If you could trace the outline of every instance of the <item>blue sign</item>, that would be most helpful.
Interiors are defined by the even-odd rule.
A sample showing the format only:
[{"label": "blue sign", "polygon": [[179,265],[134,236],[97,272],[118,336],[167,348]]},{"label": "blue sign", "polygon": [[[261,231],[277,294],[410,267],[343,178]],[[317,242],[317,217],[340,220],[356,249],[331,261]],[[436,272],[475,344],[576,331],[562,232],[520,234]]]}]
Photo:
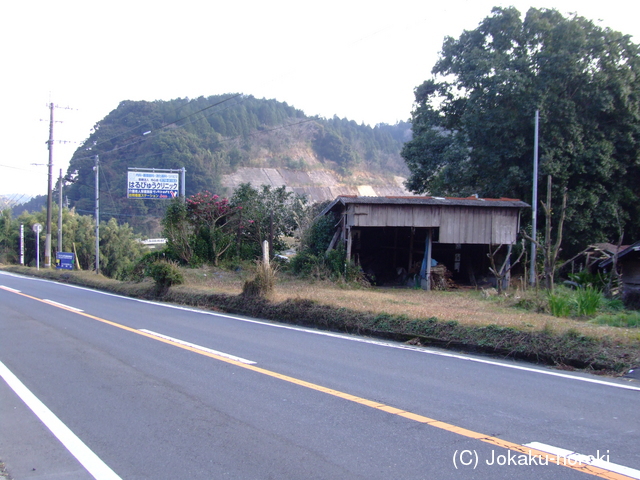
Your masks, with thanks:
[{"label": "blue sign", "polygon": [[74,266],[75,256],[73,253],[63,252],[56,252],[56,269],[64,269],[73,270]]}]

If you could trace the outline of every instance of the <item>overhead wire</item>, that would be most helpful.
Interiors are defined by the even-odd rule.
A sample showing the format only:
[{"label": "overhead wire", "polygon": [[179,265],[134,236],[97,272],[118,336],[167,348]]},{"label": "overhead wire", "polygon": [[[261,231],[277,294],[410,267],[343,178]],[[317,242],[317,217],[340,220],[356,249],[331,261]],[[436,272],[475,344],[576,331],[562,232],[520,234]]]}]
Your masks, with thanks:
[{"label": "overhead wire", "polygon": [[[172,125],[174,125],[181,121],[205,111],[235,98],[243,94],[235,94],[225,99],[210,105],[209,105],[202,109],[185,116],[167,124],[165,124],[157,130],[161,130],[167,128]],[[134,131],[134,130],[138,130],[142,127],[151,124],[147,122],[120,133],[110,138],[97,143],[89,148],[94,148],[105,143],[110,142],[115,139]],[[191,101],[184,105],[179,108],[183,108],[194,100],[192,99]]]},{"label": "overhead wire", "polygon": [[[224,100],[208,106],[202,109],[156,129],[149,134],[139,138],[129,143],[119,146],[107,151],[100,152],[100,155],[107,155],[117,151],[143,142],[160,134],[163,130],[172,125],[174,125],[195,115],[233,99],[243,95],[241,94],[236,94]],[[135,130],[139,130],[141,126],[148,125],[150,123],[145,123],[128,130],[108,139],[91,146],[87,149],[92,149],[96,147]],[[210,114],[194,119],[190,120],[182,125],[207,118],[212,115],[220,111],[215,111]],[[92,155],[84,157],[76,157],[75,160],[85,160],[95,157]],[[227,106],[221,111],[226,110],[241,103],[240,101],[238,103]],[[195,99],[179,107],[179,111],[195,100]]]}]

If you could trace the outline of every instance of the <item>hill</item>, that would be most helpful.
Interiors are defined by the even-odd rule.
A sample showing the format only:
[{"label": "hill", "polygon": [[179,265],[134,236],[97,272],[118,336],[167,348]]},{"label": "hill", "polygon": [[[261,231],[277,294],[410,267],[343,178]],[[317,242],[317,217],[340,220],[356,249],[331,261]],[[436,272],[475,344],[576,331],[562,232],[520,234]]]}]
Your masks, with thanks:
[{"label": "hill", "polygon": [[336,117],[329,119],[310,117],[286,103],[236,94],[165,101],[124,101],[114,110],[96,124],[90,136],[72,157],[66,178],[72,184],[64,189],[71,206],[84,213],[92,212],[94,207],[94,172],[95,156],[99,155],[100,169],[101,209],[105,219],[113,215],[121,221],[127,221],[142,233],[156,233],[165,203],[160,201],[126,199],[127,168],[186,168],[186,195],[206,190],[228,196],[239,183],[267,178],[272,185],[283,185],[310,196],[311,200],[322,200],[336,192],[342,193],[375,192],[376,188],[384,194],[403,194],[402,179],[408,172],[399,151],[411,135],[410,124],[405,121],[395,125],[382,124],[372,127]]}]

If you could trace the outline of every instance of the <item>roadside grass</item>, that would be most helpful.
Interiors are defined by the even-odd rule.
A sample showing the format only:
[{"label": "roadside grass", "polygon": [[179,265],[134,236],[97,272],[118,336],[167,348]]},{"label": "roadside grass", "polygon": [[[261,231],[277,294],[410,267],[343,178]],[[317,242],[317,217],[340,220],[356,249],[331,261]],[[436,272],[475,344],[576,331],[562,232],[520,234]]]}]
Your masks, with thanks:
[{"label": "roadside grass", "polygon": [[[622,328],[607,323],[550,315],[548,298],[537,291],[516,291],[507,296],[503,295],[488,301],[477,291],[428,292],[421,290],[367,288],[323,281],[302,280],[279,271],[273,295],[270,299],[248,297],[241,294],[246,281],[255,275],[248,264],[234,271],[205,267],[194,269],[181,269],[185,284],[171,286],[161,300],[232,313],[332,330],[394,339],[418,345],[432,345],[520,358],[567,368],[578,368],[607,373],[620,373],[640,365],[640,329]],[[147,278],[141,282],[121,282],[88,272],[61,272],[53,270],[40,270],[38,276],[141,298],[155,298],[155,283]],[[5,270],[28,275],[36,275],[36,269],[9,265]],[[626,323],[631,327],[637,319]]]},{"label": "roadside grass", "polygon": [[631,312],[608,313],[599,315],[589,322],[599,325],[607,325],[615,327],[628,328],[640,328],[640,312]]}]

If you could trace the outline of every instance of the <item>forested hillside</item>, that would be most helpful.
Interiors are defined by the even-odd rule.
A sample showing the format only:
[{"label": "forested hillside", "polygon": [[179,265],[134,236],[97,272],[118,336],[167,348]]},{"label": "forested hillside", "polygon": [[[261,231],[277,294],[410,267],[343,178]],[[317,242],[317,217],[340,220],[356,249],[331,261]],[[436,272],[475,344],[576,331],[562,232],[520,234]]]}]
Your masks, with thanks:
[{"label": "forested hillside", "polygon": [[129,223],[142,233],[157,231],[159,217],[165,206],[162,201],[126,199],[127,168],[187,168],[186,192],[187,196],[206,190],[224,195],[230,194],[221,182],[222,175],[232,173],[241,167],[272,167],[300,170],[328,169],[346,179],[361,170],[390,178],[394,175],[406,176],[407,171],[400,153],[403,143],[410,138],[410,124],[366,126],[346,119],[308,117],[300,110],[281,102],[234,94],[165,101],[124,101],[112,112],[96,124],[89,138],[78,148],[70,162],[65,190],[71,206],[84,213],[93,212],[95,189],[94,171],[95,157],[99,157],[100,169],[101,211],[105,218],[112,216]]}]

